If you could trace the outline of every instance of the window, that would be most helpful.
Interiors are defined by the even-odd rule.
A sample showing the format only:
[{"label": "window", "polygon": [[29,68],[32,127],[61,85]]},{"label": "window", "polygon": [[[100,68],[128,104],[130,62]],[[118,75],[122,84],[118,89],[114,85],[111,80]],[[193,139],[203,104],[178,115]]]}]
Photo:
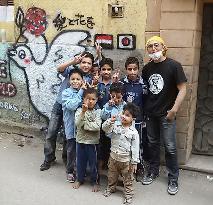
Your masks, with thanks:
[{"label": "window", "polygon": [[0,6],[14,6],[14,0],[0,0]]},{"label": "window", "polygon": [[0,0],[0,20],[1,22],[5,22],[14,21],[14,0]]}]

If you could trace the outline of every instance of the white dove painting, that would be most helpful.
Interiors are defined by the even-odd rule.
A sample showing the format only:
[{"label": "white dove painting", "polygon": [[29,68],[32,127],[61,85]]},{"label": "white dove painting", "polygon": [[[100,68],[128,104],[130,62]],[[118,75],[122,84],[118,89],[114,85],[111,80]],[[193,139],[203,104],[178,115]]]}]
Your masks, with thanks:
[{"label": "white dove painting", "polygon": [[[26,44],[19,44],[15,45],[13,49],[8,52],[9,58],[14,61],[17,66],[24,71],[25,76],[30,99],[33,106],[43,115],[50,118],[52,108],[54,103],[56,99],[58,89],[63,78],[58,75],[57,70],[58,65],[67,61],[71,59],[75,56],[85,51],[85,47],[81,43],[87,40],[90,36],[89,32],[85,31],[63,31],[55,37],[50,45],[47,50],[45,56],[41,57],[42,61],[38,62],[36,56],[40,56],[36,53],[44,53],[44,48],[46,52],[46,46],[40,46],[38,50],[32,50],[29,42]],[[43,41],[41,38],[42,43],[43,45]]]}]

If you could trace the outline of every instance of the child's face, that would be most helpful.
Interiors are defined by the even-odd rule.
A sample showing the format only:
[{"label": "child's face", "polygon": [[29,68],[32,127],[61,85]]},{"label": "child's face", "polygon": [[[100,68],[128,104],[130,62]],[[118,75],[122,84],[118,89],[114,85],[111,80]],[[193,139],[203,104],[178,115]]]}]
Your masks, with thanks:
[{"label": "child's face", "polygon": [[91,70],[91,73],[94,77],[97,73],[98,71],[99,73],[99,67],[97,66],[93,66]]},{"label": "child's face", "polygon": [[128,64],[126,69],[127,75],[129,79],[134,81],[135,80],[136,80],[139,73],[139,69],[137,65],[138,64]]},{"label": "child's face", "polygon": [[70,85],[71,87],[78,90],[80,89],[83,83],[83,80],[81,76],[77,73],[73,73],[70,77],[70,81],[69,79]]},{"label": "child's face", "polygon": [[106,64],[102,66],[101,69],[100,74],[102,78],[107,79],[111,79],[112,68],[107,64]]},{"label": "child's face", "polygon": [[81,61],[79,65],[80,65],[80,69],[85,73],[89,73],[92,67],[92,59],[88,57],[84,57]]},{"label": "child's face", "polygon": [[92,110],[95,106],[97,102],[97,97],[95,93],[90,93],[92,94],[88,94],[84,97],[83,102],[84,103],[88,105],[88,109]]},{"label": "child's face", "polygon": [[130,126],[132,124],[133,118],[132,114],[127,110],[123,111],[123,112],[121,116],[121,122],[123,126]]},{"label": "child's face", "polygon": [[122,101],[123,96],[122,93],[111,92],[111,100],[113,100],[115,104],[115,105],[119,105]]}]

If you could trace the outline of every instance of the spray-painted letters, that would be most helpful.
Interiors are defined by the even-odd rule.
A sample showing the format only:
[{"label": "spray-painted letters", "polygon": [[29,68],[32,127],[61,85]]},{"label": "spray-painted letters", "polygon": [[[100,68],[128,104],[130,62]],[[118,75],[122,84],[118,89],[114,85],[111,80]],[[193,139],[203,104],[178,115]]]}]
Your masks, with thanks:
[{"label": "spray-painted letters", "polygon": [[75,17],[71,19],[63,16],[60,12],[53,21],[53,23],[58,32],[65,28],[69,25],[70,26],[78,25],[85,26],[90,29],[93,29],[94,25],[95,25],[94,20],[95,19],[91,16],[84,17],[86,16],[80,14],[79,13],[75,15]]}]

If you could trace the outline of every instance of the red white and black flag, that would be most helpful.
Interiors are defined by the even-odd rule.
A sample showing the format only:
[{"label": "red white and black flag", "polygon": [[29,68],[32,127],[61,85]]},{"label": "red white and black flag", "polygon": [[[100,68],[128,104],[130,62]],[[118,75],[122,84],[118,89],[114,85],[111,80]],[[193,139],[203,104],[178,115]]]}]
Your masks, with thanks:
[{"label": "red white and black flag", "polygon": [[113,49],[113,35],[105,34],[96,34],[95,37],[94,41],[100,44],[101,47],[105,49]]}]

